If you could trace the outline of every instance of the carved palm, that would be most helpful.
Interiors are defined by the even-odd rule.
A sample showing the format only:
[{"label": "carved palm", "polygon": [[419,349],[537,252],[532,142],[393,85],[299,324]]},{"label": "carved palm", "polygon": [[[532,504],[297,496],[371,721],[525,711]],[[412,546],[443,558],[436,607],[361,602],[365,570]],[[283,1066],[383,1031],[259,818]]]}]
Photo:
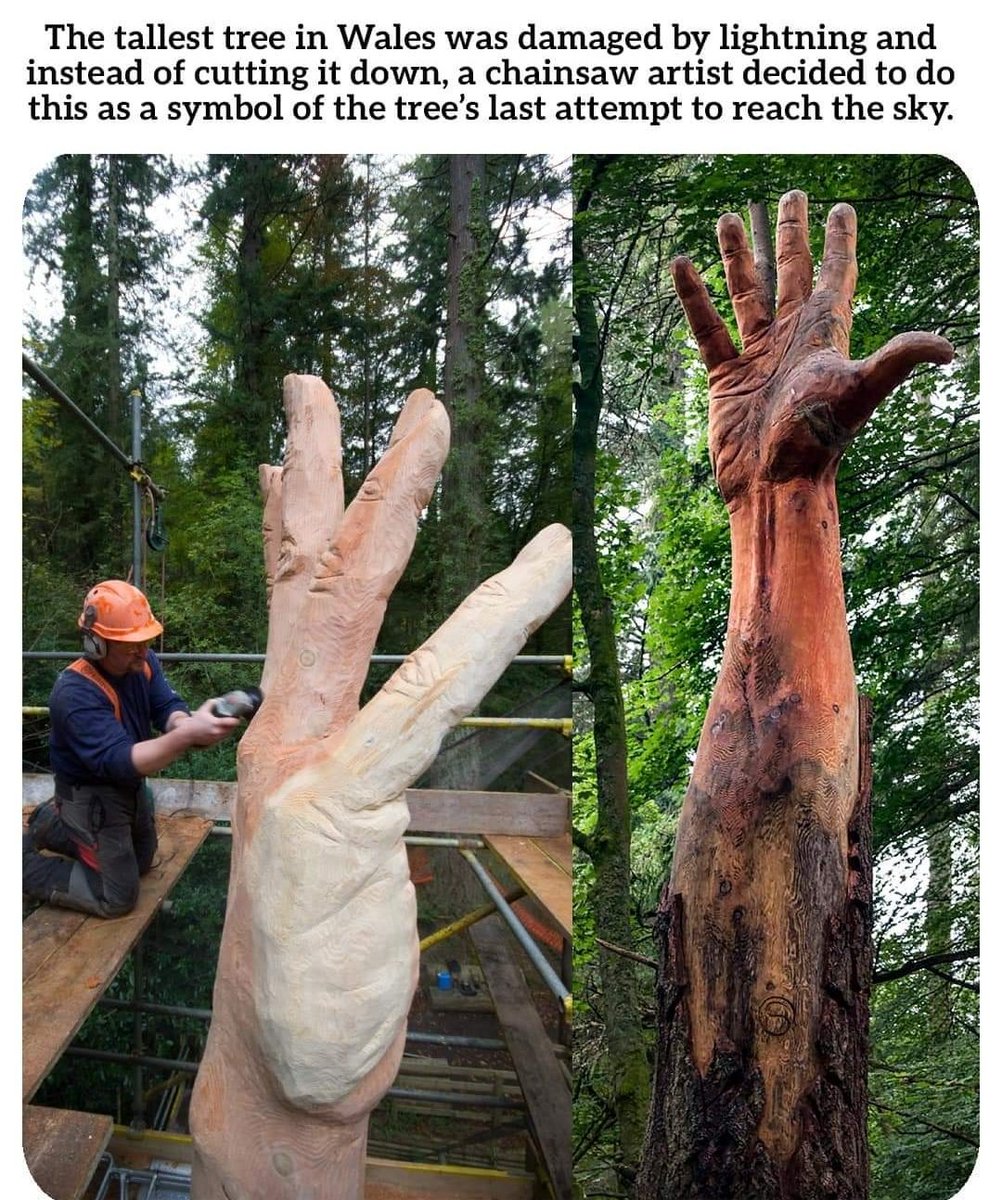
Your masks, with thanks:
[{"label": "carved palm", "polygon": [[715,475],[727,503],[737,500],[754,482],[816,477],[837,465],[842,452],[879,404],[920,362],[949,362],[953,349],[944,338],[924,333],[907,333],[896,337],[864,361],[848,358],[852,299],[857,279],[855,212],[848,204],[835,205],[828,217],[823,258],[815,287],[808,237],[807,197],[800,191],[790,191],[780,201],[777,229],[777,292],[775,313],[758,272],[741,217],[731,213],[721,217],[716,231],[742,344],[739,352],[692,263],[682,257],[671,264],[676,288],[709,373],[710,409],[709,444]]}]

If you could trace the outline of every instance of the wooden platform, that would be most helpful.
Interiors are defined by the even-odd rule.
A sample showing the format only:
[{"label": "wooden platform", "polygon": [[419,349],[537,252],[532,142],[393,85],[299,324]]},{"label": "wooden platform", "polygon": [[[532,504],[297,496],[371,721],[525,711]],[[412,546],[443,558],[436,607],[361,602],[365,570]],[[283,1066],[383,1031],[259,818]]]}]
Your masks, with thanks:
[{"label": "wooden platform", "polygon": [[[536,1181],[530,1174],[508,1172],[495,1169],[401,1162],[369,1155],[366,1160],[365,1200],[533,1200],[537,1196]],[[192,1146],[190,1136],[166,1134],[148,1130],[140,1135],[116,1125],[109,1146],[116,1164],[147,1170],[152,1159],[180,1163],[192,1163]]]},{"label": "wooden platform", "polygon": [[513,956],[511,936],[499,916],[492,916],[471,927],[469,931],[490,989],[499,1021],[518,1077],[532,1130],[557,1200],[570,1200],[572,1193],[571,1136],[571,1094],[566,1078],[559,1066],[552,1044],[534,1004],[524,977]]},{"label": "wooden platform", "polygon": [[505,863],[528,894],[534,897],[560,929],[566,939],[572,938],[572,851],[570,834],[563,832],[562,836],[549,838],[485,835],[485,842]]},{"label": "wooden platform", "polygon": [[141,881],[139,899],[134,910],[122,918],[104,919],[43,905],[26,918],[22,927],[22,1099],[28,1101],[66,1048],[115,975],[210,830],[212,822],[199,816],[181,815],[157,817],[159,845],[153,868]]},{"label": "wooden platform", "polygon": [[532,1200],[534,1190],[532,1177],[520,1177],[486,1169],[452,1168],[427,1164],[405,1164],[369,1158],[366,1165],[365,1200],[487,1200]]},{"label": "wooden platform", "polygon": [[113,1125],[112,1118],[83,1112],[26,1105],[23,1109],[22,1143],[26,1162],[32,1177],[45,1194],[55,1200],[79,1200],[90,1182],[97,1164],[111,1137]]},{"label": "wooden platform", "polygon": [[[569,798],[564,792],[499,792],[423,789],[406,789],[405,796],[411,812],[410,830],[427,834],[448,833],[459,835],[499,834],[512,836],[529,835],[545,838],[558,837],[569,828]],[[189,811],[220,821],[231,821],[236,795],[236,783],[156,778],[150,780],[158,813]],[[22,778],[23,805],[33,807],[49,798],[53,792],[52,775],[25,774]]]}]

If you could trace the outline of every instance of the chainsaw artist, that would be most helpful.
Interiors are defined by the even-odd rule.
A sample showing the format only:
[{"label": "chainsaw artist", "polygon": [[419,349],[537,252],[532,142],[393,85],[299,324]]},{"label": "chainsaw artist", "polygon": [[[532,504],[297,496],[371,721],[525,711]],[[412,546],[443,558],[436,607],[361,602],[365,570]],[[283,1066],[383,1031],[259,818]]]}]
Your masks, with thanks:
[{"label": "chainsaw artist", "polygon": [[138,899],[140,877],[151,868],[157,845],[152,799],[145,780],[195,747],[208,747],[231,735],[241,722],[233,717],[215,715],[211,698],[193,713],[169,684],[149,643],[163,631],[142,591],[123,581],[112,580],[99,583],[87,594],[78,624],[83,636],[84,654],[59,675],[50,696],[50,764],[55,777],[55,797],[35,809],[23,838],[23,893],[29,897],[103,917],[115,917],[130,912]]}]

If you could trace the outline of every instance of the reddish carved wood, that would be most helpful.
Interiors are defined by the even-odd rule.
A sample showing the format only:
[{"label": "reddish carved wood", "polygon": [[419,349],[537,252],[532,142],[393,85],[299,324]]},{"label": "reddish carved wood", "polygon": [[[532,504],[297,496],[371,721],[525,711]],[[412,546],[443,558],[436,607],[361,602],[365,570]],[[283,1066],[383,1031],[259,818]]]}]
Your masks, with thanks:
[{"label": "reddish carved wood", "polygon": [[658,922],[663,957],[658,986],[658,1059],[650,1120],[637,1194],[645,1200],[774,1200],[778,1198],[863,1200],[867,1190],[865,1074],[869,973],[869,783],[843,595],[835,476],[841,455],[883,398],[920,362],[946,363],[953,356],[949,343],[933,334],[905,333],[862,362],[848,358],[852,298],[856,282],[856,213],[843,203],[828,215],[823,261],[814,287],[805,195],[791,191],[780,201],[777,234],[778,285],[775,315],[765,297],[740,216],[724,215],[717,234],[743,346],[739,354],[693,265],[683,258],[672,264],[676,288],[710,376],[710,459],[731,520],[732,596],[721,671],[708,709],[677,833],[672,873],[663,893]]},{"label": "reddish carved wood", "polygon": [[475,706],[535,629],[564,599],[571,584],[569,532],[557,525],[540,532],[507,569],[480,586],[359,712],[358,699],[387,600],[410,555],[419,523],[448,449],[448,421],[443,407],[427,390],[412,393],[397,422],[389,448],[346,511],[343,505],[338,411],[328,390],[317,378],[290,376],[285,381],[288,444],[284,468],[262,468],[266,565],[270,602],[268,651],[262,684],[265,700],[240,744],[230,883],[209,1034],[192,1101],[193,1200],[361,1200],[368,1116],[397,1073],[418,966],[414,895],[402,836],[409,820],[404,791],[434,758],[444,733]]}]

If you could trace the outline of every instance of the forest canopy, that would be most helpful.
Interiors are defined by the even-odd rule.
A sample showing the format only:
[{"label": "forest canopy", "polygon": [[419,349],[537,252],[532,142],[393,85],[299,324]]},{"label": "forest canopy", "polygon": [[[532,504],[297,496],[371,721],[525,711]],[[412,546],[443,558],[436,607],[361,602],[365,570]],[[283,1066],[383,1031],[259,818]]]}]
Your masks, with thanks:
[{"label": "forest canopy", "polygon": [[[409,570],[395,596],[377,650],[404,653],[429,633],[472,584],[497,570],[544,525],[567,517],[569,469],[569,266],[567,252],[568,164],[540,156],[440,156],[408,160],[361,156],[216,155],[189,161],[140,156],[72,155],[56,159],[37,176],[25,202],[24,227],[29,306],[24,350],[115,445],[131,452],[133,396],[140,397],[143,466],[165,497],[158,516],[168,540],[162,554],[145,547],[137,577],[165,624],[167,650],[262,652],[266,631],[257,465],[280,462],[284,446],[282,379],[289,372],[319,375],[330,386],[341,409],[346,495],[352,496],[385,447],[395,416],[412,388],[431,387],[444,399],[452,419],[453,455],[427,513]],[[72,647],[80,599],[95,578],[128,576],[132,563],[132,479],[73,415],[33,384],[25,384],[23,431],[23,643],[27,651]],[[27,702],[43,703],[54,672],[36,664],[27,668]],[[557,621],[538,636],[568,647]],[[143,524],[154,517],[147,494]]]}]

